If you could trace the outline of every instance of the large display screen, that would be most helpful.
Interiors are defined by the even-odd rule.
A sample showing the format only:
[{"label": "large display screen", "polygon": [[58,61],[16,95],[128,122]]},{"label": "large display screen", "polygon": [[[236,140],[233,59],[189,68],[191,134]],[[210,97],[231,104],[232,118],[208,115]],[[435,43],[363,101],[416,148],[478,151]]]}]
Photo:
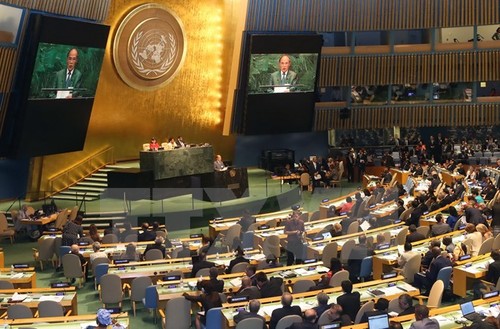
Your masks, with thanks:
[{"label": "large display screen", "polygon": [[0,155],[11,157],[31,157],[83,150],[84,145],[108,38],[109,26],[87,21],[57,17],[32,11],[25,26],[19,62],[16,68],[16,76],[5,119],[0,140]]},{"label": "large display screen", "polygon": [[40,42],[38,48],[30,87],[29,96],[30,99],[41,98],[55,98],[94,97],[96,90],[103,59],[104,55],[104,49],[88,47],[80,47],[72,45],[58,44]]},{"label": "large display screen", "polygon": [[314,92],[315,88],[318,54],[251,54],[250,61],[250,69],[248,83],[248,94],[282,93],[287,92]]},{"label": "large display screen", "polygon": [[254,34],[249,32],[244,37],[244,51],[241,61],[241,66],[238,89],[236,91],[236,98],[233,120],[233,132],[247,134],[270,134],[311,131],[314,117],[314,108],[316,97],[316,88],[321,50],[323,42],[322,36],[315,33],[292,34],[288,33],[276,34]]}]

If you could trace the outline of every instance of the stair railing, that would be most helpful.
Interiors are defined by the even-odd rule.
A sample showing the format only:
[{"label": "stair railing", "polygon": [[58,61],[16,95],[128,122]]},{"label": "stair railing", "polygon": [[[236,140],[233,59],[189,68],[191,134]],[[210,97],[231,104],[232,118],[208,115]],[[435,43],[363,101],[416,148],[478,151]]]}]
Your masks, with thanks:
[{"label": "stair railing", "polygon": [[48,179],[49,193],[49,197],[64,190],[91,175],[100,169],[110,164],[114,164],[114,148],[111,146],[101,150],[53,176]]}]

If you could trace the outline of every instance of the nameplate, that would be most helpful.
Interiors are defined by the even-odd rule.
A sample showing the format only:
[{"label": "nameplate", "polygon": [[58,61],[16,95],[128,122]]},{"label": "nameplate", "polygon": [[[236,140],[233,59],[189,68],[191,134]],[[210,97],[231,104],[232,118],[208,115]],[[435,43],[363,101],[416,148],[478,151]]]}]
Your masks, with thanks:
[{"label": "nameplate", "polygon": [[317,260],[314,258],[310,259],[308,259],[304,260],[304,264],[308,264],[315,263]]},{"label": "nameplate", "polygon": [[461,261],[471,259],[471,255],[469,254],[465,255],[463,255],[459,257],[459,261]]},{"label": "nameplate", "polygon": [[70,283],[66,282],[58,282],[56,283],[51,283],[51,288],[65,288],[70,287]]},{"label": "nameplate", "polygon": [[203,237],[203,234],[202,233],[198,233],[196,234],[190,234],[190,238],[199,238]]},{"label": "nameplate", "polygon": [[392,273],[387,273],[382,275],[382,279],[386,279],[393,278],[397,276],[397,273],[395,272],[390,272]]},{"label": "nameplate", "polygon": [[16,269],[24,269],[29,268],[29,264],[13,264],[13,267]]},{"label": "nameplate", "polygon": [[178,281],[182,278],[181,277],[180,275],[174,275],[170,276],[165,276],[163,279],[163,281]]},{"label": "nameplate", "polygon": [[129,260],[127,259],[116,259],[118,260],[114,260],[114,264],[125,264],[129,263]]},{"label": "nameplate", "polygon": [[236,297],[228,298],[228,303],[230,303],[245,302],[249,300],[249,296],[239,296],[241,297]]},{"label": "nameplate", "polygon": [[499,296],[500,291],[496,290],[493,291],[484,293],[483,292],[482,298],[485,299],[491,298],[494,297]]}]

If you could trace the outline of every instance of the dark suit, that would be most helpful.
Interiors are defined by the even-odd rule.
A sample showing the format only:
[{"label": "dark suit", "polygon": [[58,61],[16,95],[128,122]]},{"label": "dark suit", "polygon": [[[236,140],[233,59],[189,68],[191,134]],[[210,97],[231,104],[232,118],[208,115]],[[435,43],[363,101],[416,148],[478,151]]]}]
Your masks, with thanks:
[{"label": "dark suit", "polygon": [[448,266],[453,266],[449,258],[440,255],[434,259],[431,263],[429,269],[425,274],[425,276],[420,273],[416,273],[414,277],[414,286],[420,289],[425,288],[430,289],[437,279],[438,274],[441,269]]},{"label": "dark suit", "polygon": [[323,312],[327,311],[330,307],[330,305],[326,304],[328,305],[319,305],[313,308],[316,312],[318,319],[323,313]]},{"label": "dark suit", "polygon": [[271,278],[266,282],[264,283],[260,289],[261,298],[271,297],[276,296],[281,296],[283,292],[281,288],[283,282],[283,278]]},{"label": "dark suit", "polygon": [[267,329],[265,318],[260,315],[256,313],[252,313],[245,310],[243,310],[241,311],[233,317],[235,323],[239,323],[241,321],[245,319],[252,318],[257,318],[262,319],[263,323],[263,329]]},{"label": "dark suit", "polygon": [[224,285],[224,281],[222,280],[214,279],[211,279],[207,280],[203,280],[197,283],[197,288],[200,290],[206,285],[210,283],[215,291],[222,293],[223,291]]},{"label": "dark suit", "polygon": [[139,234],[138,235],[138,242],[147,241],[154,241],[156,237],[156,232],[151,231],[147,230]]},{"label": "dark suit", "polygon": [[416,313],[415,312],[415,308],[413,305],[409,307],[398,314],[398,316],[408,315]]},{"label": "dark suit", "polygon": [[270,321],[269,329],[275,329],[276,326],[279,320],[284,317],[290,315],[297,315],[302,316],[302,312],[300,307],[296,305],[294,306],[284,307],[273,310]]},{"label": "dark suit", "polygon": [[411,233],[406,236],[406,243],[410,243],[418,241],[426,239],[424,238],[426,237],[422,234],[416,231]]},{"label": "dark suit", "polygon": [[361,306],[360,303],[360,296],[359,292],[355,291],[356,292],[349,293],[345,293],[337,298],[337,302],[341,307],[342,305],[343,313],[344,314],[348,315],[351,319],[353,322]]},{"label": "dark suit", "polygon": [[206,268],[210,268],[216,266],[215,263],[204,260],[203,261],[199,261],[193,264],[192,270],[191,273],[191,277],[195,277],[197,272],[201,269]]},{"label": "dark suit", "polygon": [[229,265],[225,272],[228,274],[231,273],[232,268],[237,264],[240,263],[244,262],[249,263],[249,260],[247,259],[243,256],[239,256],[234,259],[230,261]]},{"label": "dark suit", "polygon": [[488,270],[486,277],[486,280],[496,285],[497,282],[499,277],[500,277],[500,261],[495,261],[489,265]]},{"label": "dark suit", "polygon": [[271,79],[270,84],[273,85],[283,85],[288,84],[292,85],[296,84],[297,80],[297,76],[296,72],[290,70],[286,73],[286,77],[283,82],[281,76],[281,71],[277,71],[272,73],[271,75]]},{"label": "dark suit", "polygon": [[315,323],[312,323],[303,321],[303,322],[294,323],[287,329],[318,329],[319,327],[319,325]]},{"label": "dark suit", "polygon": [[[64,89],[70,87],[77,88],[81,88],[82,78],[82,74],[78,69],[74,69],[71,75],[71,77],[67,84],[66,82],[67,76],[67,70],[66,68],[56,72],[54,87],[54,88],[59,89]],[[73,96],[77,96],[77,92],[73,92]]]},{"label": "dark suit", "polygon": [[260,292],[257,287],[253,286],[252,286],[241,289],[237,291],[234,296],[237,297],[248,296],[249,298],[249,300],[262,298]]},{"label": "dark suit", "polygon": [[146,248],[143,255],[145,256],[148,251],[154,249],[160,250],[162,253],[164,259],[165,257],[165,247],[163,245],[154,243],[155,244],[148,244]]}]

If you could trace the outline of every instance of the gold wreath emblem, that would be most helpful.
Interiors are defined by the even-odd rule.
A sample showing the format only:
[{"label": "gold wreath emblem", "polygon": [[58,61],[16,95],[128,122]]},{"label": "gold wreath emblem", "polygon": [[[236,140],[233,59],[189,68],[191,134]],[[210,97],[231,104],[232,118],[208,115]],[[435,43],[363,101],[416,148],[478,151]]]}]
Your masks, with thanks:
[{"label": "gold wreath emblem", "polygon": [[167,71],[171,66],[174,60],[177,50],[176,45],[176,41],[174,37],[171,33],[168,33],[169,45],[169,51],[168,58],[165,60],[160,69],[149,69],[145,68],[142,62],[139,57],[138,50],[138,46],[139,42],[143,35],[144,31],[140,31],[133,39],[133,44],[131,50],[132,61],[137,71],[146,75],[154,74],[156,76],[161,75]]},{"label": "gold wreath emblem", "polygon": [[232,169],[229,171],[230,178],[231,177],[235,177],[236,175],[236,170]]}]

